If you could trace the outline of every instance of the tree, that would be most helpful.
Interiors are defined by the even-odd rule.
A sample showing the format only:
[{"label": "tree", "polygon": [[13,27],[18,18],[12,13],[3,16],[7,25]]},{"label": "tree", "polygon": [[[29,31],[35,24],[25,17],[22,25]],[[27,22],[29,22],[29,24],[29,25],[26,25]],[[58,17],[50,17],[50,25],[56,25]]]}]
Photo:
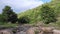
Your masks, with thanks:
[{"label": "tree", "polygon": [[15,23],[17,20],[17,14],[14,12],[13,11],[10,6],[5,6],[5,8],[4,8],[2,13],[3,17],[4,18],[6,22],[10,22]]},{"label": "tree", "polygon": [[25,24],[25,23],[29,23],[30,21],[30,20],[27,16],[23,16],[18,19],[18,23]]},{"label": "tree", "polygon": [[5,22],[5,19],[4,21],[3,16],[4,15],[0,14],[0,22]]},{"label": "tree", "polygon": [[43,5],[41,9],[41,17],[44,23],[49,24],[51,22],[55,22],[56,20],[56,15],[54,11],[54,9],[47,5]]}]

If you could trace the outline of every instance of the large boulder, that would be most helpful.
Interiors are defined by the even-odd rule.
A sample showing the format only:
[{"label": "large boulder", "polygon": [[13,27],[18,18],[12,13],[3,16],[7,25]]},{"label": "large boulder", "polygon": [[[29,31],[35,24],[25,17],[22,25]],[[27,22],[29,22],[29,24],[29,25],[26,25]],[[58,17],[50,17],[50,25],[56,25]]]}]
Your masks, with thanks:
[{"label": "large boulder", "polygon": [[53,30],[53,34],[60,34],[60,30]]},{"label": "large boulder", "polygon": [[41,32],[44,32],[41,34],[53,34],[53,28],[49,27],[42,27],[41,30]]},{"label": "large boulder", "polygon": [[31,28],[27,30],[26,33],[29,34],[35,34],[34,29],[35,28]]},{"label": "large boulder", "polygon": [[0,34],[13,34],[13,32],[8,30],[0,30]]},{"label": "large boulder", "polygon": [[28,34],[36,34],[37,33],[38,34],[40,31],[38,27],[31,27],[33,28],[29,28],[26,32]]}]

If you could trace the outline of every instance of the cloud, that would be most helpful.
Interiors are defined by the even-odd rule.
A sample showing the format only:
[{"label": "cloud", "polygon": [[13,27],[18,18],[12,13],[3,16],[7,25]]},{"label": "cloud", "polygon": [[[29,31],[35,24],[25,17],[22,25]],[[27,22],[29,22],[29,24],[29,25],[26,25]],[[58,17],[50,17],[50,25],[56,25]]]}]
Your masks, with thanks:
[{"label": "cloud", "polygon": [[4,6],[8,5],[12,7],[12,8],[15,12],[18,11],[17,13],[21,11],[29,9],[34,8],[44,3],[42,1],[32,0],[0,0],[0,9],[1,11],[3,7],[4,9]]}]

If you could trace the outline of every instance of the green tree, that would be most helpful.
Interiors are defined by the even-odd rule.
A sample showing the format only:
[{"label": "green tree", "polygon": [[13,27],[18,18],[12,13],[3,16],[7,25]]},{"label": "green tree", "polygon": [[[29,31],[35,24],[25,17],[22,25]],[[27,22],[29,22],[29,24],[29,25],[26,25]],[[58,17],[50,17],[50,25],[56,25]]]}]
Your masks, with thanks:
[{"label": "green tree", "polygon": [[29,23],[30,21],[30,20],[27,16],[23,16],[18,19],[18,23],[25,24],[25,23]]},{"label": "green tree", "polygon": [[4,21],[3,16],[4,15],[0,14],[0,22],[4,22],[5,20]]},{"label": "green tree", "polygon": [[6,22],[10,22],[15,23],[17,20],[17,14],[14,12],[13,11],[10,6],[5,6],[5,8],[4,8],[2,13],[3,17],[4,18]]},{"label": "green tree", "polygon": [[55,22],[56,20],[56,12],[55,14],[54,9],[47,5],[42,5],[41,12],[41,17],[44,23],[48,24],[52,22]]}]

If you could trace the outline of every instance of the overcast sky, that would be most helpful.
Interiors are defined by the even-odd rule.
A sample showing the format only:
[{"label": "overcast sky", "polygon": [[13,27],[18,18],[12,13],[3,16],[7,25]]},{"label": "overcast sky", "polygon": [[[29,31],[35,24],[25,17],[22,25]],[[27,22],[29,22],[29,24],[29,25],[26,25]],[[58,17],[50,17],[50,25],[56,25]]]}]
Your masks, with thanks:
[{"label": "overcast sky", "polygon": [[41,5],[47,2],[50,2],[50,0],[0,0],[0,12],[1,14],[2,10],[6,5],[11,6],[11,8],[12,8],[14,12],[19,13],[25,10],[31,9]]}]

